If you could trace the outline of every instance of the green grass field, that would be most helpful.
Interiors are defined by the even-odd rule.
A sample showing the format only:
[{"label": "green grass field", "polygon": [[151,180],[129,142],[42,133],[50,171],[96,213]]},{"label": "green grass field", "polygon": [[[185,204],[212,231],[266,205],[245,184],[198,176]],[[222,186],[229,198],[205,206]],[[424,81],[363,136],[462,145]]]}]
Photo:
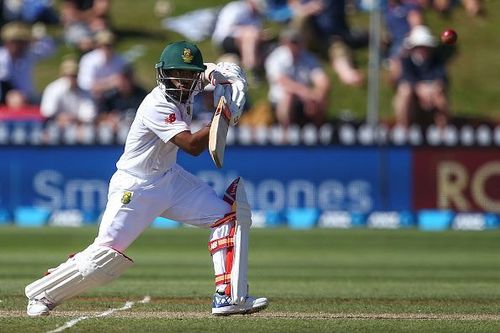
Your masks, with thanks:
[{"label": "green grass field", "polygon": [[[96,231],[94,227],[74,229],[63,228],[22,229],[3,226],[0,230],[0,332],[49,332],[76,318],[87,317],[65,331],[72,332],[384,332],[500,332],[500,231],[426,233],[415,230],[382,231],[376,230],[336,230],[318,229],[306,231],[294,231],[286,229],[256,229],[252,230],[249,275],[251,293],[270,297],[270,307],[260,314],[219,318],[210,316],[210,297],[213,290],[211,261],[206,248],[207,230],[188,228],[169,230],[150,229],[133,244],[127,253],[137,264],[117,281],[84,294],[58,307],[48,318],[29,318],[24,313],[26,302],[23,292],[25,285],[65,259],[67,254],[83,249],[93,238]],[[122,308],[128,300],[134,302],[129,309],[117,310],[107,316],[102,315],[106,310]],[[151,297],[150,302],[139,303],[146,295]]]}]

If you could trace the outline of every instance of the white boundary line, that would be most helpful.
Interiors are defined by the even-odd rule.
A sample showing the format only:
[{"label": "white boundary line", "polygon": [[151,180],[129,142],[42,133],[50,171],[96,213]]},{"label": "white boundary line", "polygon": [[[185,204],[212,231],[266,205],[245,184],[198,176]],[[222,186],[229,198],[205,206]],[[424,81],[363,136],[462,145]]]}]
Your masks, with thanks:
[{"label": "white boundary line", "polygon": [[[104,317],[109,315],[117,311],[121,311],[130,309],[135,303],[136,302],[131,301],[127,301],[123,307],[119,308],[113,308],[99,314],[90,316],[84,316],[73,319],[65,323],[64,325],[57,328],[46,333],[54,333],[61,332],[68,328],[70,328],[75,325],[79,322],[90,318],[95,318]],[[150,302],[151,298],[150,296],[145,296],[142,300],[137,303],[145,304]]]}]

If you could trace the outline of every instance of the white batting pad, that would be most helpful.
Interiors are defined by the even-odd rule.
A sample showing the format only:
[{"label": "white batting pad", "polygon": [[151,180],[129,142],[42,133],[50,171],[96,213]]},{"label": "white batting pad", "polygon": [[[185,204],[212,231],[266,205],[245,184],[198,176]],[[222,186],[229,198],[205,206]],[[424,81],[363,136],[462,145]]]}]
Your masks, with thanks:
[{"label": "white batting pad", "polygon": [[231,296],[234,304],[241,304],[245,302],[248,291],[247,279],[248,259],[248,237],[252,223],[251,218],[251,210],[246,195],[242,178],[239,179],[236,191],[236,230],[234,238],[234,251],[233,266],[231,272]]},{"label": "white batting pad", "polygon": [[44,297],[54,304],[58,304],[89,289],[109,282],[124,273],[134,263],[129,258],[111,248],[102,246],[90,245],[87,249],[77,254],[51,271],[49,274],[34,282],[25,287],[25,295],[30,299],[38,299]]}]

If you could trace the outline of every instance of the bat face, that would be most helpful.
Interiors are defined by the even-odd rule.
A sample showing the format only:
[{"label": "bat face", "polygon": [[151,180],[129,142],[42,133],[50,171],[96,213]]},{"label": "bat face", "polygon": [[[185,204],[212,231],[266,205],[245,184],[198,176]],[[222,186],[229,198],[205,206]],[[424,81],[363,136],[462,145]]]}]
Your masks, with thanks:
[{"label": "bat face", "polygon": [[230,113],[228,108],[224,97],[221,97],[220,99],[211,124],[209,135],[209,152],[215,164],[218,168],[222,168],[223,164],[227,133],[229,127]]}]

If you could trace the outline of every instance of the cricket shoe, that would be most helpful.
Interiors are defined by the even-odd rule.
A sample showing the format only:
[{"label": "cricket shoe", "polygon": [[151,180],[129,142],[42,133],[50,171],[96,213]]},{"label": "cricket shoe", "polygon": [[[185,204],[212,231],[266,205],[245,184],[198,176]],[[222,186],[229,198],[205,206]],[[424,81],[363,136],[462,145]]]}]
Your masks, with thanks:
[{"label": "cricket shoe", "polygon": [[55,305],[50,302],[44,298],[43,298],[39,300],[33,299],[34,300],[29,300],[27,308],[27,314],[32,317],[45,316],[49,315],[51,310],[55,308]]},{"label": "cricket shoe", "polygon": [[256,298],[251,296],[247,296],[244,303],[240,304],[233,304],[230,296],[223,293],[216,292],[213,297],[212,308],[212,315],[222,315],[245,314],[249,314],[261,311],[267,307],[269,303],[266,297]]}]

